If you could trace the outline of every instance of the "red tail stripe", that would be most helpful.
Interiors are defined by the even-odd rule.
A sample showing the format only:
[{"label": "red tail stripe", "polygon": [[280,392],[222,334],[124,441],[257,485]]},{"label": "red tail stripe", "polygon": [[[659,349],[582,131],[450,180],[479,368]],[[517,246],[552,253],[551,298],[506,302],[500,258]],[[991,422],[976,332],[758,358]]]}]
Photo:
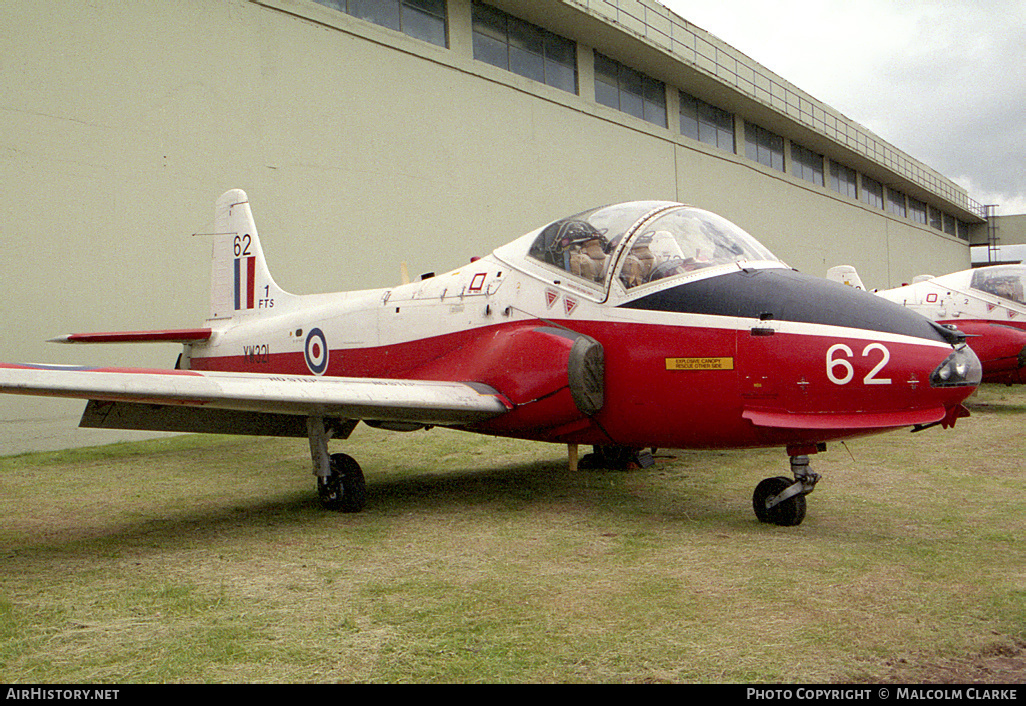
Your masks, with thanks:
[{"label": "red tail stripe", "polygon": [[247,309],[253,309],[255,304],[255,276],[256,272],[255,261],[255,257],[249,257],[247,260]]}]

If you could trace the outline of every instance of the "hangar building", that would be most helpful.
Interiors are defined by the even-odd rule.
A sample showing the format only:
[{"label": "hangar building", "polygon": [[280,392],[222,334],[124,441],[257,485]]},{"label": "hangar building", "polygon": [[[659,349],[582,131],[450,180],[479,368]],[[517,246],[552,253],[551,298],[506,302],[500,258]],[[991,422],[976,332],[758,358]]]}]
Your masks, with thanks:
[{"label": "hangar building", "polygon": [[[197,327],[207,315],[210,239],[214,200],[230,187],[248,191],[271,270],[282,288],[299,293],[384,286],[398,282],[403,261],[412,273],[449,270],[549,221],[601,204],[634,199],[675,199],[717,212],[744,227],[792,267],[819,276],[835,264],[855,264],[869,286],[892,287],[920,272],[949,272],[970,265],[969,239],[986,226],[983,208],[954,182],[652,0],[78,0],[11,0],[0,5],[0,55],[2,160],[3,360],[169,367],[178,347],[56,346],[43,341],[62,332]],[[82,403],[2,396],[0,400],[0,453],[108,441],[100,432],[75,430]]]},{"label": "hangar building", "polygon": [[971,252],[973,267],[995,264],[1018,263],[1026,262],[1026,214],[1010,215],[997,215],[988,210],[986,229],[972,229]]}]

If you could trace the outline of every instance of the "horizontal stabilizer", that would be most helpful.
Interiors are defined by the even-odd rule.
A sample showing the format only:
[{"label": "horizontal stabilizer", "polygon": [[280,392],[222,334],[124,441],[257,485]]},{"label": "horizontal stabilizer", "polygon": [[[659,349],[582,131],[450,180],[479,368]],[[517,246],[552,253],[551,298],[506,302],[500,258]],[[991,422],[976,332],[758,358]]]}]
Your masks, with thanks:
[{"label": "horizontal stabilizer", "polygon": [[152,342],[189,343],[201,342],[209,340],[212,334],[212,330],[207,328],[140,331],[108,332],[78,333],[62,335],[48,341],[56,343],[148,343]]}]

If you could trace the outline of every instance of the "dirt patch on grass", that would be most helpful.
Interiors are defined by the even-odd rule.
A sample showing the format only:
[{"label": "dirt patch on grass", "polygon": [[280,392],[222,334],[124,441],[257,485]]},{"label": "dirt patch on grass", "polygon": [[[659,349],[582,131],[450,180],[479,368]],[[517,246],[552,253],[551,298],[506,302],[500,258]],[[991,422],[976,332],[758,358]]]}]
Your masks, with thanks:
[{"label": "dirt patch on grass", "polygon": [[997,644],[977,654],[933,664],[916,664],[912,660],[904,658],[888,663],[888,669],[877,677],[870,677],[865,681],[876,683],[979,684],[1026,684],[1026,641],[1016,640],[1009,643]]}]

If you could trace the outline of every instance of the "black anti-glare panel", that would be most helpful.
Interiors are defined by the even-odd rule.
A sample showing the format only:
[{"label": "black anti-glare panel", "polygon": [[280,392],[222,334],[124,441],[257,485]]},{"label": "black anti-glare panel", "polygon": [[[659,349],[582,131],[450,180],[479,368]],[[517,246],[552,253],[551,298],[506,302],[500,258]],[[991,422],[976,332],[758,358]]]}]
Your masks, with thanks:
[{"label": "black anti-glare panel", "polygon": [[624,308],[738,317],[830,325],[907,335],[931,340],[953,342],[954,336],[919,314],[867,292],[821,278],[785,269],[751,269],[686,283],[648,295],[622,305]]}]

